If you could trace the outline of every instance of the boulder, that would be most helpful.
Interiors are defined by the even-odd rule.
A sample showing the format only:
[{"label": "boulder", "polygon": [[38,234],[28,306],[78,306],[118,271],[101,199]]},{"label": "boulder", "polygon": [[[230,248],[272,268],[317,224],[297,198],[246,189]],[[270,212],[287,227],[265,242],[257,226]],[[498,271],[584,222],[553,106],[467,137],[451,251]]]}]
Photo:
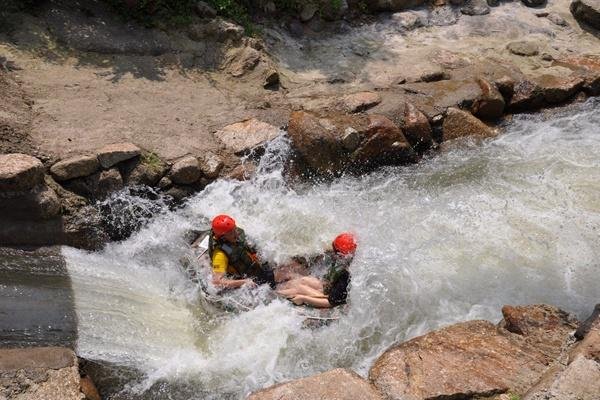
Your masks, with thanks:
[{"label": "boulder", "polygon": [[413,399],[470,398],[487,397],[506,392],[521,394],[539,380],[550,364],[560,356],[562,347],[568,340],[570,331],[574,328],[570,318],[558,320],[555,325],[549,324],[544,314],[539,322],[534,318],[537,314],[533,312],[528,322],[522,322],[523,326],[531,327],[539,324],[545,334],[551,334],[553,338],[562,338],[561,346],[554,347],[544,343],[537,328],[532,330],[533,340],[526,335],[520,335],[511,333],[486,321],[471,321],[457,324],[429,333],[388,349],[374,364],[369,374],[371,380],[379,391],[388,399]]},{"label": "boulder", "polygon": [[555,104],[564,102],[576,94],[584,85],[584,79],[576,76],[566,77],[561,77],[545,74],[535,78],[535,82],[541,91],[543,95],[545,102],[549,104]]},{"label": "boulder", "polygon": [[467,0],[465,4],[461,8],[460,10],[462,14],[474,16],[475,15],[484,15],[490,13],[490,8],[486,0]]},{"label": "boulder", "polygon": [[424,150],[428,148],[432,145],[432,130],[429,122],[426,116],[415,107],[412,103],[406,102],[404,105],[404,110],[399,125],[410,145],[416,150]]},{"label": "boulder", "polygon": [[279,73],[275,68],[271,67],[271,68],[267,69],[265,73],[264,74],[263,84],[263,88],[269,89],[270,88],[276,87],[280,82],[280,77]]},{"label": "boulder", "polygon": [[452,107],[447,110],[446,118],[445,116],[442,127],[442,136],[444,141],[450,140],[467,136],[471,136],[483,138],[496,136],[496,132],[481,121],[468,112]]},{"label": "boulder", "polygon": [[514,92],[509,103],[509,108],[513,111],[525,111],[540,108],[544,103],[544,96],[539,86],[535,82],[528,80],[523,80],[514,85]]},{"label": "boulder", "polygon": [[196,4],[194,9],[197,15],[201,18],[213,18],[217,16],[217,12],[210,5],[205,2],[199,0]]},{"label": "boulder", "polygon": [[539,47],[537,43],[529,41],[517,41],[508,43],[507,48],[510,52],[516,55],[523,56],[533,56],[539,54]]},{"label": "boulder", "polygon": [[298,400],[319,399],[352,400],[358,399],[365,400],[381,400],[382,398],[372,386],[366,381],[355,373],[349,370],[339,368],[327,372],[305,378],[295,380],[267,388],[254,393],[249,396],[247,400]]},{"label": "boulder", "polygon": [[495,120],[499,118],[503,115],[505,104],[504,98],[494,83],[491,82],[484,78],[478,78],[477,81],[483,94],[475,100],[471,108],[472,113],[479,118],[487,120]]},{"label": "boulder", "polygon": [[528,7],[539,7],[545,5],[547,0],[521,0],[523,4],[527,6]]},{"label": "boulder", "polygon": [[112,169],[100,171],[86,177],[73,179],[65,182],[63,184],[65,188],[79,195],[91,200],[101,200],[105,198],[113,192],[117,191],[123,188],[124,184],[121,174],[117,168],[112,168]]},{"label": "boulder", "polygon": [[81,400],[80,385],[80,378],[77,366],[77,359],[72,350],[58,347],[39,347],[37,348],[11,349],[0,349],[0,398],[10,399]]},{"label": "boulder", "polygon": [[11,219],[18,220],[50,219],[59,215],[61,211],[61,203],[55,191],[51,188],[44,184],[41,184],[25,192],[10,192],[0,193],[0,208],[6,213],[4,216]]},{"label": "boulder", "polygon": [[188,37],[192,40],[197,41],[203,41],[207,39],[211,39],[221,43],[230,43],[232,44],[240,42],[244,35],[244,28],[238,25],[220,18],[215,18],[206,23],[192,24],[187,28]]},{"label": "boulder", "polygon": [[594,55],[590,55],[586,56],[569,56],[560,58],[554,61],[554,64],[560,66],[571,69],[575,75],[581,77],[584,81],[583,89],[590,95],[596,95],[600,94],[600,56]]},{"label": "boulder", "polygon": [[34,157],[28,155],[17,153],[11,154],[0,154],[0,191],[23,191],[31,189],[43,181],[44,175],[44,167],[40,160]]},{"label": "boulder", "polygon": [[359,93],[350,94],[345,96],[340,99],[341,108],[348,112],[353,113],[361,112],[373,107],[381,102],[381,97],[377,93],[371,92],[357,92]]},{"label": "boulder", "polygon": [[570,25],[567,22],[562,16],[555,12],[550,12],[546,17],[549,21],[558,26],[560,26],[565,27]]},{"label": "boulder", "polygon": [[281,130],[279,128],[253,118],[226,126],[214,134],[225,146],[237,155],[243,155],[248,153],[254,149],[264,146],[268,141],[272,140],[281,134]]},{"label": "boulder", "polygon": [[338,175],[347,170],[366,171],[384,165],[396,165],[413,161],[414,153],[410,145],[399,127],[386,117],[379,115],[353,115],[333,114],[323,117],[302,111],[292,113],[289,124],[288,131],[296,157],[295,164],[304,172],[311,174],[334,176]]},{"label": "boulder", "polygon": [[63,181],[80,177],[88,176],[96,172],[100,168],[100,164],[96,155],[81,155],[62,160],[56,163],[50,168],[50,172],[57,181]]},{"label": "boulder", "polygon": [[199,164],[202,174],[208,178],[213,179],[217,178],[224,165],[222,159],[218,156],[212,153],[208,153],[199,158]]},{"label": "boulder", "polygon": [[514,93],[514,89],[516,84],[515,79],[507,75],[504,75],[494,80],[494,83],[504,98],[505,99],[505,103],[511,99]]},{"label": "boulder", "polygon": [[240,77],[248,72],[253,70],[257,66],[260,61],[261,57],[260,52],[255,49],[251,47],[244,47],[240,50],[236,50],[231,62],[228,68],[229,73],[234,77]]},{"label": "boulder", "polygon": [[482,93],[480,86],[475,80],[457,80],[452,79],[433,82],[428,82],[404,84],[400,86],[408,95],[415,95],[415,105],[426,104],[435,109],[435,113],[428,113],[422,108],[420,108],[430,119],[436,115],[443,112],[449,107],[470,107],[476,99],[480,97]]},{"label": "boulder", "polygon": [[173,183],[178,184],[184,185],[191,184],[197,181],[201,177],[202,173],[197,158],[192,156],[186,156],[173,164],[170,171],[169,176]]},{"label": "boulder", "polygon": [[98,160],[103,168],[107,169],[120,162],[128,160],[141,154],[141,149],[134,144],[124,142],[126,143],[118,143],[105,146],[97,151]]},{"label": "boulder", "polygon": [[582,22],[596,29],[600,29],[600,0],[574,0],[570,6],[570,10],[574,17],[580,22]]},{"label": "boulder", "polygon": [[166,190],[170,188],[173,184],[172,180],[168,177],[164,176],[166,177],[161,178],[158,183],[158,187],[162,190]]}]

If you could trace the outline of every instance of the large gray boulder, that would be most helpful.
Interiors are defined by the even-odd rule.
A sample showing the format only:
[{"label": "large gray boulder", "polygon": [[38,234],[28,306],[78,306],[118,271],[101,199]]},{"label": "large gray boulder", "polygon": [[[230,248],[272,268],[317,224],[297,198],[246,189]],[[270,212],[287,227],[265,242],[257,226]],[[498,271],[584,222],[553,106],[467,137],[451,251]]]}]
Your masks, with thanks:
[{"label": "large gray boulder", "polygon": [[187,156],[174,163],[171,169],[169,176],[173,183],[185,185],[191,184],[196,182],[202,176],[202,172],[200,168],[199,163],[197,158],[192,156]]},{"label": "large gray boulder", "polygon": [[28,155],[17,153],[5,154],[0,155],[0,191],[25,191],[30,189],[42,182],[44,175],[44,167],[40,160],[34,157]]},{"label": "large gray boulder", "polygon": [[588,24],[596,29],[600,29],[600,0],[576,0],[571,3],[570,8],[571,12],[576,19],[581,22]]}]

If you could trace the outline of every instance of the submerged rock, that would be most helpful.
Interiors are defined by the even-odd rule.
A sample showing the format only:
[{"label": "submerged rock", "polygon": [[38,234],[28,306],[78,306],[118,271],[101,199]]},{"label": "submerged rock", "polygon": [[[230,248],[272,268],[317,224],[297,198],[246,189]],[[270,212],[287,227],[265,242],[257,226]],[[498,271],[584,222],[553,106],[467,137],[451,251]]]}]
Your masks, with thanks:
[{"label": "submerged rock", "polygon": [[0,155],[0,191],[24,191],[32,188],[42,182],[44,175],[44,167],[40,160],[34,157],[24,154],[15,153],[11,154],[4,154]]},{"label": "submerged rock", "polygon": [[445,141],[467,136],[482,137],[480,138],[492,137],[496,135],[496,132],[481,121],[468,112],[452,107],[447,109],[447,114],[443,121],[442,130],[443,140]]},{"label": "submerged rock", "polygon": [[570,10],[574,17],[579,21],[588,24],[596,29],[600,29],[600,0],[574,0],[570,6]]},{"label": "submerged rock", "polygon": [[350,370],[338,368],[324,373],[301,379],[294,380],[289,382],[273,386],[254,393],[249,396],[247,400],[306,400],[311,399],[362,400],[381,400],[382,398],[372,386],[365,380]]},{"label": "submerged rock", "polygon": [[[520,311],[518,319],[527,333],[515,334],[494,325],[486,321],[471,321],[457,324],[429,333],[388,349],[374,364],[369,375],[374,384],[387,399],[471,398],[486,397],[506,392],[523,393],[541,377],[550,363],[557,359],[574,326],[571,317],[556,308],[547,306],[532,306]],[[543,340],[548,334],[551,338],[548,343]]]}]

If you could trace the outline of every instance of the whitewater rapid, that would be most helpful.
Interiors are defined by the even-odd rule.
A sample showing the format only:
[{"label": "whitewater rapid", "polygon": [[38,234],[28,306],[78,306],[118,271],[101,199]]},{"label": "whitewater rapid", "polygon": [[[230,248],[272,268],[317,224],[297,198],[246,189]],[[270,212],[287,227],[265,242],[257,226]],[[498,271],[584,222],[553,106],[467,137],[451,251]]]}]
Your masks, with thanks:
[{"label": "whitewater rapid", "polygon": [[[374,359],[390,345],[454,322],[480,318],[499,321],[503,304],[550,303],[583,317],[600,298],[598,279],[600,271],[600,102],[591,100],[582,105],[543,116],[517,115],[499,137],[480,143],[461,141],[413,166],[384,169],[363,177],[345,177],[329,183],[289,187],[283,178],[283,163],[289,151],[285,136],[272,144],[260,165],[258,177],[246,182],[219,180],[194,197],[181,210],[163,212],[132,237],[94,253],[64,247],[63,251],[73,286],[78,322],[78,353],[88,359],[134,368],[140,373],[111,399],[236,399],[264,386],[338,367],[348,367],[365,376]],[[323,251],[339,231],[355,231],[360,247],[353,264],[348,315],[328,326],[312,330],[302,328],[302,318],[289,303],[277,300],[245,313],[212,315],[204,311],[198,301],[198,290],[181,269],[180,258],[189,252],[184,234],[191,229],[207,228],[207,221],[217,213],[230,213],[258,244],[264,257],[280,263],[293,255]]]}]

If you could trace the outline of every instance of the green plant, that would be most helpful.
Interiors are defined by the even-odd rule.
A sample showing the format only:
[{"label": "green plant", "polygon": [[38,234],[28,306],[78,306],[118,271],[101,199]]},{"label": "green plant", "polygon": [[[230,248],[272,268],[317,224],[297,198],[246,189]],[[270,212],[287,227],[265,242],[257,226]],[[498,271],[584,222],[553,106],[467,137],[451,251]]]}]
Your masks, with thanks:
[{"label": "green plant", "polygon": [[521,400],[521,396],[517,394],[511,393],[509,393],[509,400]]},{"label": "green plant", "polygon": [[160,171],[164,167],[164,163],[163,162],[157,154],[153,152],[144,152],[141,156],[141,163],[144,164],[154,171]]}]

